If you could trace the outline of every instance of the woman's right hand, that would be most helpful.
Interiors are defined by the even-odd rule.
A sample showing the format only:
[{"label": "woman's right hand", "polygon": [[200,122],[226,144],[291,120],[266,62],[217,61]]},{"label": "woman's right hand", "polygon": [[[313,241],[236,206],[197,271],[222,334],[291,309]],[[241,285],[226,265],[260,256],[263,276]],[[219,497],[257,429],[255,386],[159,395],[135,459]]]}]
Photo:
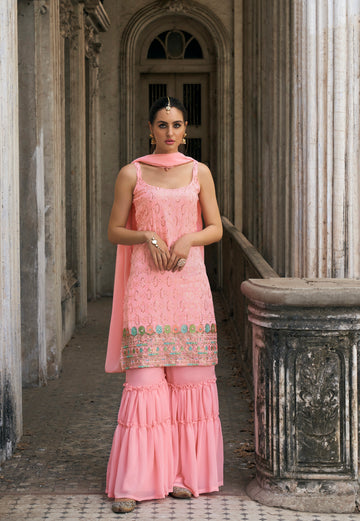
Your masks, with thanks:
[{"label": "woman's right hand", "polygon": [[148,245],[151,255],[155,265],[158,270],[163,271],[166,269],[170,255],[167,245],[159,236],[159,235],[154,232],[146,232],[146,241]]}]

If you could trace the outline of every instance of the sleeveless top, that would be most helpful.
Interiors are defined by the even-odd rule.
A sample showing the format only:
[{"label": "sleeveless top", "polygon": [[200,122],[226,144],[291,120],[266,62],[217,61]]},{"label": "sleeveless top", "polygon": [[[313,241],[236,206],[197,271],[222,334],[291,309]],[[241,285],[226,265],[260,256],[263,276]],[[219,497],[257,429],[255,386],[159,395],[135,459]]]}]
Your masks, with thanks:
[{"label": "sleeveless top", "polygon": [[[217,342],[216,327],[212,297],[204,262],[204,248],[200,246],[191,247],[185,267],[180,271],[159,271],[155,266],[147,243],[131,246],[130,269],[124,290],[122,312],[122,334],[118,365],[116,371],[123,371],[131,368],[202,365],[213,365],[217,363]],[[199,200],[200,187],[197,174],[198,168],[197,162],[193,161],[192,181],[186,186],[179,188],[164,188],[148,184],[142,179],[140,162],[134,160],[137,173],[137,181],[133,192],[132,227],[138,230],[154,230],[167,244],[169,249],[180,236],[202,230],[201,210]],[[116,319],[113,308],[112,321]]]}]

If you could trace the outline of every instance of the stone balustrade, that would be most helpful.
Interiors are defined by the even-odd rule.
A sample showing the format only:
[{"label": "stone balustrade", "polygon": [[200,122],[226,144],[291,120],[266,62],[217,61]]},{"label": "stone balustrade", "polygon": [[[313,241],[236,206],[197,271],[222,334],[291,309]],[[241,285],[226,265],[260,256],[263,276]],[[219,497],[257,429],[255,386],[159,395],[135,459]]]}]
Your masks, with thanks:
[{"label": "stone balustrade", "polygon": [[250,278],[270,278],[279,277],[276,273],[260,254],[257,250],[237,228],[226,218],[222,217],[224,234],[221,243],[221,249],[222,279],[221,288],[228,314],[232,321],[232,324],[237,336],[237,342],[242,364],[242,369],[249,386],[252,387],[252,376],[251,372],[252,364],[252,352],[251,329],[247,319],[247,309],[246,300],[240,289],[241,283]]},{"label": "stone balustrade", "polygon": [[248,317],[252,327],[255,419],[256,479],[249,484],[247,491],[251,498],[267,505],[317,512],[352,512],[356,510],[359,486],[358,481],[358,352],[360,345],[360,280],[334,279],[269,278],[261,280],[250,279],[242,284],[241,288],[248,301]]}]

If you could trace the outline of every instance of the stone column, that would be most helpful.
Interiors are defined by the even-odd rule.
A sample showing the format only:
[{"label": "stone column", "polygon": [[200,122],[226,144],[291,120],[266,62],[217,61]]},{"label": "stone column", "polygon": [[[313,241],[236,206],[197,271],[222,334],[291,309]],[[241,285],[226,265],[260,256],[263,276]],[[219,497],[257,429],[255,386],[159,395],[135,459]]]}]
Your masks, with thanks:
[{"label": "stone column", "polygon": [[358,411],[357,352],[360,347],[360,281],[344,279],[279,279],[251,279],[242,284],[242,291],[249,300],[248,313],[253,332],[253,363],[255,410],[256,479],[248,486],[247,493],[254,499],[267,505],[314,512],[354,512],[357,507],[359,486],[358,481]]},{"label": "stone column", "polygon": [[312,1],[296,0],[293,4],[292,18],[293,60],[294,64],[292,78],[293,85],[292,150],[292,186],[291,219],[292,225],[288,241],[292,244],[289,274],[297,276],[334,277],[360,277],[360,271],[360,203],[359,155],[360,151],[359,118],[360,24],[360,3],[356,0],[340,0],[332,3],[325,0]]},{"label": "stone column", "polygon": [[27,385],[43,383],[50,377],[57,376],[61,366],[62,336],[61,285],[61,260],[64,244],[61,240],[61,155],[60,66],[59,0],[36,0],[29,2],[19,0],[19,37],[20,133],[21,219],[21,290],[23,343],[23,383]]},{"label": "stone column", "polygon": [[98,40],[98,33],[109,30],[110,22],[103,5],[99,0],[85,0],[85,8],[87,15],[85,19],[85,44],[86,66],[86,108],[87,126],[86,135],[87,163],[86,167],[87,173],[87,227],[88,261],[87,265],[88,277],[88,298],[96,299],[99,290],[99,274],[102,253],[101,206],[102,173],[101,168],[101,148],[100,144],[101,138],[101,119],[99,103],[99,56],[101,45]]},{"label": "stone column", "polygon": [[86,207],[86,115],[85,94],[86,90],[85,69],[85,39],[84,16],[84,5],[82,1],[74,5],[73,26],[74,30],[71,35],[70,42],[70,160],[71,177],[72,249],[68,257],[72,258],[71,266],[79,282],[79,288],[76,307],[77,323],[82,324],[86,321],[87,313],[87,230]]},{"label": "stone column", "polygon": [[17,1],[10,0],[3,4],[0,10],[0,173],[0,257],[1,261],[0,282],[0,438],[0,462],[11,456],[22,430],[21,348],[20,268],[19,249],[19,174],[18,151],[19,144],[18,127],[18,90]]}]

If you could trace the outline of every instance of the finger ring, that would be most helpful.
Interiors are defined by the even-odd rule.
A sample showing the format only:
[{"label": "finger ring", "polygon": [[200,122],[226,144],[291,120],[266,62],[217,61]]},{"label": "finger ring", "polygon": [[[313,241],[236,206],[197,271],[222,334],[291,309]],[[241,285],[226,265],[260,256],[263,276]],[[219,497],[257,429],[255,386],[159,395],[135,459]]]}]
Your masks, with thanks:
[{"label": "finger ring", "polygon": [[149,241],[150,242],[158,249],[163,253],[163,251],[158,244],[158,242],[154,235]]},{"label": "finger ring", "polygon": [[186,262],[186,259],[184,258],[180,258],[177,263],[178,268],[179,267],[181,267],[185,266]]}]

